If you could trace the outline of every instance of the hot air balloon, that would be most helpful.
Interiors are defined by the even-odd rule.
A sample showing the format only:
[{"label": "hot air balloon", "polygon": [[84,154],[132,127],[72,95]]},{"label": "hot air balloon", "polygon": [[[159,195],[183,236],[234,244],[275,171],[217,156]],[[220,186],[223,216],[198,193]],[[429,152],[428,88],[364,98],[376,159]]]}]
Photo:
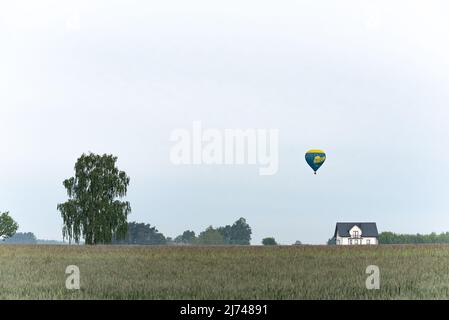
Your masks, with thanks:
[{"label": "hot air balloon", "polygon": [[326,155],[323,150],[313,149],[306,152],[305,157],[306,161],[309,165],[314,171],[314,175],[316,172],[326,160]]}]

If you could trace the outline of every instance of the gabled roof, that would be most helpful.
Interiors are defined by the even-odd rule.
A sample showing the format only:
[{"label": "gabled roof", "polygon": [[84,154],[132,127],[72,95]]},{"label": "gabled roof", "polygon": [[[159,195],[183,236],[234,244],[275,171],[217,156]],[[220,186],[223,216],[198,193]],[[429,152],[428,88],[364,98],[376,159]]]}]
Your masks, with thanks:
[{"label": "gabled roof", "polygon": [[362,232],[361,236],[364,237],[378,237],[378,232],[377,228],[376,223],[372,222],[340,222],[336,224],[336,226],[334,236],[335,238],[337,234],[338,231],[339,236],[342,237],[350,237],[349,231],[355,226],[359,227],[360,228]]}]

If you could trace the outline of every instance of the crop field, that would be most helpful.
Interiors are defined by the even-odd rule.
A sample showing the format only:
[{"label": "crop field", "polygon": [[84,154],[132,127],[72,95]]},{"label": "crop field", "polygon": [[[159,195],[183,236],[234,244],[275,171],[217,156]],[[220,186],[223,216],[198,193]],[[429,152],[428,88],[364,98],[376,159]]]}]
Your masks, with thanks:
[{"label": "crop field", "polygon": [[[444,245],[347,247],[323,246],[230,247],[116,246],[51,246],[29,245],[0,245],[0,299],[7,299],[402,299],[449,298],[449,246]],[[364,283],[369,275],[365,273],[367,265],[377,265],[380,269],[380,290],[367,290]],[[65,285],[68,276],[65,272],[68,265],[77,265],[80,271],[80,290],[68,290]]]}]

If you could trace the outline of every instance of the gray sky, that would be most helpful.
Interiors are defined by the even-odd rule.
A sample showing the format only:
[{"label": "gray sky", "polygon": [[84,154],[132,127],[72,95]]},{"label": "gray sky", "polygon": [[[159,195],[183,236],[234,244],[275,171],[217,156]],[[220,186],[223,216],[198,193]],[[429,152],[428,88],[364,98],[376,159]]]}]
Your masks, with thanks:
[{"label": "gray sky", "polygon": [[[323,243],[331,236],[336,221],[376,221],[380,230],[415,233],[449,231],[449,153],[447,147],[449,112],[449,4],[443,1],[286,1],[183,1],[57,1],[0,2],[0,211],[9,210],[20,225],[20,231],[32,231],[40,238],[61,239],[62,221],[55,206],[67,198],[61,181],[73,174],[74,163],[83,152],[112,153],[119,157],[119,166],[132,177],[128,197],[134,211],[129,219],[151,223],[166,235],[175,236],[187,228],[199,232],[211,224],[215,226],[231,223],[241,216],[246,217],[253,229],[253,244],[270,235],[286,245],[297,240],[310,243]],[[254,166],[174,166],[169,162],[170,134],[175,128],[191,128],[193,120],[201,120],[204,127],[215,128],[277,128],[280,132],[280,171],[275,176],[259,176]],[[304,161],[304,152],[311,148],[323,148],[327,154],[327,161],[315,177]]]}]

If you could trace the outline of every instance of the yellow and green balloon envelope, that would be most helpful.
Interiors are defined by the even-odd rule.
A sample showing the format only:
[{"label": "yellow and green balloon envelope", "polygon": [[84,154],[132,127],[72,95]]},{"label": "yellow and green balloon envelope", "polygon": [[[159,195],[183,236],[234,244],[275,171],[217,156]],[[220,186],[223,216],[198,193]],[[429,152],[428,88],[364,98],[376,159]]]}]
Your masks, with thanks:
[{"label": "yellow and green balloon envelope", "polygon": [[305,157],[306,161],[309,165],[314,171],[315,175],[317,173],[316,172],[326,160],[326,155],[323,150],[313,149],[306,152]]}]

